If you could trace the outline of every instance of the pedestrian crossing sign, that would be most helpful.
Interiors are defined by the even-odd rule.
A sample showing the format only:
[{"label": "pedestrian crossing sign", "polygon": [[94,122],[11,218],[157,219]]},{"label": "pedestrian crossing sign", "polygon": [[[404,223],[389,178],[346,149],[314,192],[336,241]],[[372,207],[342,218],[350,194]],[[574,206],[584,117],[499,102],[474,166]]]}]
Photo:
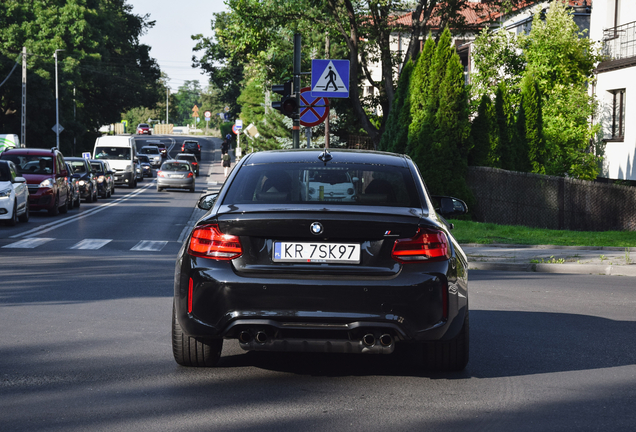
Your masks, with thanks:
[{"label": "pedestrian crossing sign", "polygon": [[319,60],[312,60],[311,84],[311,97],[345,98],[349,98],[349,78],[350,64],[349,60],[317,59]]}]

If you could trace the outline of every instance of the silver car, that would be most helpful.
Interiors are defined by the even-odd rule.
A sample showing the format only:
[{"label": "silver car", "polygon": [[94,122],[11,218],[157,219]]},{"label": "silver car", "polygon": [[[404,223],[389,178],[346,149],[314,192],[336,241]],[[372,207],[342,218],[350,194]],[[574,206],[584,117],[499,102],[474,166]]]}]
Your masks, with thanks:
[{"label": "silver car", "polygon": [[157,192],[161,192],[164,188],[170,188],[189,189],[190,192],[194,192],[195,188],[195,176],[192,167],[189,162],[178,160],[168,160],[162,164],[161,168],[157,172]]},{"label": "silver car", "polygon": [[148,157],[149,161],[152,166],[160,166],[162,162],[163,158],[162,158],[160,150],[157,146],[151,145],[153,146],[144,146],[140,149],[139,154],[145,155]]}]

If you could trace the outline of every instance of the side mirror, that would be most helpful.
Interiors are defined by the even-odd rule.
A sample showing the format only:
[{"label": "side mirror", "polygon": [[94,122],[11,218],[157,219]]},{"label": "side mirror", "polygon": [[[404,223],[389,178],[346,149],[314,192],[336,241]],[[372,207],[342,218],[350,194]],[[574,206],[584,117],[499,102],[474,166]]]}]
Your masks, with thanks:
[{"label": "side mirror", "polygon": [[209,210],[213,207],[218,196],[218,193],[215,193],[211,194],[205,195],[199,199],[198,204],[198,208],[208,211]]},{"label": "side mirror", "polygon": [[15,176],[14,183],[26,183],[26,178],[18,176],[16,178]]},{"label": "side mirror", "polygon": [[468,209],[467,204],[463,201],[457,198],[445,196],[433,196],[433,198],[439,202],[439,207],[436,206],[435,210],[441,215],[445,217],[448,217],[460,215],[468,213]]}]

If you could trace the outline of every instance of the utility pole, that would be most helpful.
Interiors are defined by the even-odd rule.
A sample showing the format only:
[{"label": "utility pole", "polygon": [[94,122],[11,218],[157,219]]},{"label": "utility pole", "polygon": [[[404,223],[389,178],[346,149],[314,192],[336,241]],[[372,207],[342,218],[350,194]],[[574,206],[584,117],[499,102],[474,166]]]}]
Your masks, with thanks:
[{"label": "utility pole", "polygon": [[22,107],[21,118],[21,146],[26,148],[26,96],[27,74],[26,76],[27,68],[27,58],[26,47],[23,47],[22,54],[22,99],[21,103]]},{"label": "utility pole", "polygon": [[301,64],[301,35],[298,33],[294,33],[294,48],[293,81],[293,88],[295,100],[298,101],[296,105],[296,111],[293,120],[292,136],[293,140],[293,149],[299,149],[300,133],[300,118],[299,114],[300,88]]},{"label": "utility pole", "polygon": [[168,116],[169,108],[169,93],[170,89],[167,85],[166,89],[167,93],[166,98],[166,126],[169,122]]},{"label": "utility pole", "polygon": [[56,148],[60,149],[59,148],[59,136],[61,127],[59,123],[59,104],[58,81],[58,58],[57,53],[60,51],[66,51],[63,49],[56,49],[54,54],[55,62],[55,89],[56,111],[56,122],[55,126],[56,138]]}]

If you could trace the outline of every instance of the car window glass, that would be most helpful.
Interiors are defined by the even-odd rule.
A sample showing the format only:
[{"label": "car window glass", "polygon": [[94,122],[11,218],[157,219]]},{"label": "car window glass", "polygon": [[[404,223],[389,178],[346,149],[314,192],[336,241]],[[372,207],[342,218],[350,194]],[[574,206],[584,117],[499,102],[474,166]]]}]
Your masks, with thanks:
[{"label": "car window glass", "polygon": [[8,181],[12,181],[11,176],[10,170],[8,164],[2,163],[0,163],[0,181],[4,181],[4,182]]},{"label": "car window glass", "polygon": [[125,160],[130,160],[131,152],[130,148],[122,147],[98,147],[95,157],[97,159]]},{"label": "car window glass", "polygon": [[223,204],[268,202],[303,203],[319,203],[328,202],[335,204],[387,206],[417,208],[421,206],[415,185],[409,170],[403,167],[356,164],[332,164],[328,166],[316,164],[273,164],[244,166],[234,180],[224,200]]}]

